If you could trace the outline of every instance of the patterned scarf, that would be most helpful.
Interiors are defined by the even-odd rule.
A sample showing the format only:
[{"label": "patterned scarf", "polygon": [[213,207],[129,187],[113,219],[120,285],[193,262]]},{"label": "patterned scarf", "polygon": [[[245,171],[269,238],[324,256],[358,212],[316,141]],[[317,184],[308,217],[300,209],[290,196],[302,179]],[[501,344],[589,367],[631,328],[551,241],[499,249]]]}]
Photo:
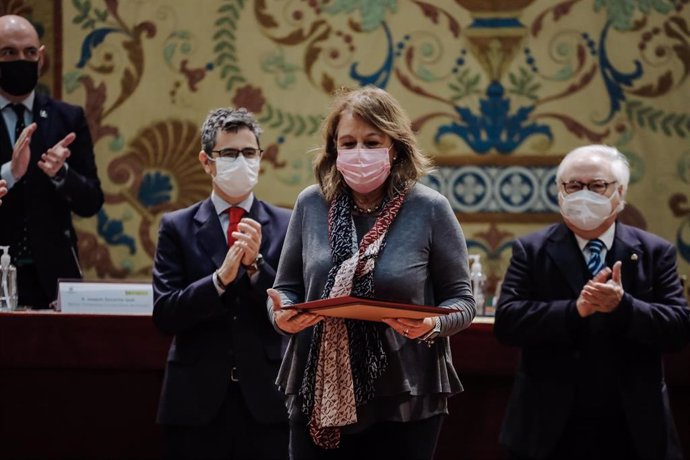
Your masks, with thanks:
[{"label": "patterned scarf", "polygon": [[[302,411],[309,417],[309,432],[315,444],[323,448],[338,448],[340,443],[340,427],[357,422],[356,408],[374,398],[376,381],[387,367],[387,360],[378,326],[371,322],[328,317],[315,326],[302,384],[299,392],[303,399]],[[350,295],[370,298],[374,296],[373,273],[377,257],[385,247],[387,231],[397,215],[407,193],[407,189],[384,201],[381,212],[373,226],[364,236],[358,247],[355,228],[351,213],[352,197],[347,193],[340,194],[331,204],[329,211],[329,233],[333,262],[322,296],[328,298]]]}]

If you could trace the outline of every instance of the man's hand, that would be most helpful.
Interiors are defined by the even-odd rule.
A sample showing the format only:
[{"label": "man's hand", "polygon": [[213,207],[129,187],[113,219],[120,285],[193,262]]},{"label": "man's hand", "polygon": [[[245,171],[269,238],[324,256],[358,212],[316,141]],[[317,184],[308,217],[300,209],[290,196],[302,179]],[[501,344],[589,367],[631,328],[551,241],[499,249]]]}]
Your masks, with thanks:
[{"label": "man's hand", "polygon": [[282,300],[278,291],[274,289],[267,289],[267,293],[273,304],[274,321],[278,328],[287,333],[293,334],[297,333],[306,328],[314,325],[323,320],[323,316],[305,312],[300,312],[294,309],[282,309]]},{"label": "man's hand", "polygon": [[238,224],[238,231],[233,232],[232,235],[236,240],[234,244],[235,245],[242,248],[243,252],[242,261],[242,265],[248,266],[254,263],[259,253],[262,236],[262,229],[260,223],[250,218],[243,218]]},{"label": "man's hand", "polygon": [[606,267],[584,286],[577,301],[577,307],[578,311],[582,317],[588,316],[596,312],[607,313],[613,312],[619,305],[624,293],[621,277],[621,271],[622,263],[618,261],[614,264],[613,269]]},{"label": "man's hand", "polygon": [[221,282],[226,286],[233,282],[237,276],[242,256],[242,249],[238,244],[234,244],[229,249],[223,262],[218,271],[218,276]]},{"label": "man's hand", "polygon": [[[6,186],[6,181],[2,180],[0,180],[0,198],[5,195],[7,194],[8,190]],[[0,205],[2,203],[1,199],[0,201]]]},{"label": "man's hand", "polygon": [[38,163],[39,168],[47,175],[52,179],[62,167],[71,153],[68,147],[74,140],[77,137],[75,133],[71,132],[41,156],[41,159]]},{"label": "man's hand", "polygon": [[19,180],[26,174],[31,156],[30,145],[31,137],[37,128],[37,123],[32,123],[25,127],[15,143],[12,155],[10,170],[12,175],[17,182]]}]

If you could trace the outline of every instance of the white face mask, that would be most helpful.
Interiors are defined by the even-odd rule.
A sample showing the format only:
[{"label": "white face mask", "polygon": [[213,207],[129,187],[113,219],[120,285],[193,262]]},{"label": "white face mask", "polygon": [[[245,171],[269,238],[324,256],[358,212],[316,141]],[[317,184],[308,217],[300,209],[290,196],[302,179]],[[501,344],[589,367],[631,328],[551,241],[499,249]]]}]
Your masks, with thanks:
[{"label": "white face mask", "polygon": [[260,158],[256,158],[248,160],[241,154],[235,159],[225,158],[221,157],[214,160],[216,165],[216,174],[213,181],[224,193],[231,197],[240,197],[246,195],[254,188],[258,181],[258,175],[260,167]]},{"label": "white face mask", "polygon": [[560,210],[562,215],[576,227],[586,231],[593,230],[603,224],[605,220],[611,216],[616,212],[620,212],[625,204],[621,201],[615,210],[611,210],[611,200],[618,194],[617,190],[609,197],[584,189],[564,196],[561,191],[559,195],[561,199]]}]

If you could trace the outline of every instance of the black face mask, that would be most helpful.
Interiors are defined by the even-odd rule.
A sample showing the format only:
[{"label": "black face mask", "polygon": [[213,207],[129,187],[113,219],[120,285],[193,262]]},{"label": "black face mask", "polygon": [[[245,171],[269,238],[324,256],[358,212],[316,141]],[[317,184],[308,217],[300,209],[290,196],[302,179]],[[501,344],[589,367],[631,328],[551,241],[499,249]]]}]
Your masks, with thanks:
[{"label": "black face mask", "polygon": [[13,96],[23,96],[29,94],[36,87],[38,80],[38,61],[16,60],[0,62],[0,88],[7,93]]}]

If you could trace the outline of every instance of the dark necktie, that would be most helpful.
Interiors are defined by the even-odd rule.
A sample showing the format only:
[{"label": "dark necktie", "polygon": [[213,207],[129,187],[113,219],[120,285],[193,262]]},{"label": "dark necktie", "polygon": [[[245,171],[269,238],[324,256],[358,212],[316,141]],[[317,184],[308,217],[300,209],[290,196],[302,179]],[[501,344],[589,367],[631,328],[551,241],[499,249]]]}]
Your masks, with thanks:
[{"label": "dark necktie", "polygon": [[235,241],[235,237],[232,237],[232,232],[237,231],[238,225],[243,216],[245,212],[243,208],[239,207],[231,207],[228,209],[229,217],[229,224],[227,234],[228,247],[232,246]]},{"label": "dark necktie", "polygon": [[15,113],[17,118],[14,131],[14,144],[18,140],[21,133],[25,127],[24,114],[25,110],[25,106],[22,104],[11,104],[10,106]]},{"label": "dark necktie", "polygon": [[[18,247],[15,249],[16,253],[16,264],[20,266],[31,261],[31,251],[29,247],[28,228],[27,218],[24,214],[22,229]],[[10,104],[10,108],[14,111],[17,118],[14,129],[14,143],[15,145],[25,127],[24,113],[26,109],[23,104]]]},{"label": "dark necktie", "polygon": [[593,276],[597,274],[604,266],[604,262],[601,256],[601,251],[605,246],[602,241],[598,239],[594,239],[589,241],[586,246],[589,250],[590,254],[587,262],[587,266],[589,270]]}]

